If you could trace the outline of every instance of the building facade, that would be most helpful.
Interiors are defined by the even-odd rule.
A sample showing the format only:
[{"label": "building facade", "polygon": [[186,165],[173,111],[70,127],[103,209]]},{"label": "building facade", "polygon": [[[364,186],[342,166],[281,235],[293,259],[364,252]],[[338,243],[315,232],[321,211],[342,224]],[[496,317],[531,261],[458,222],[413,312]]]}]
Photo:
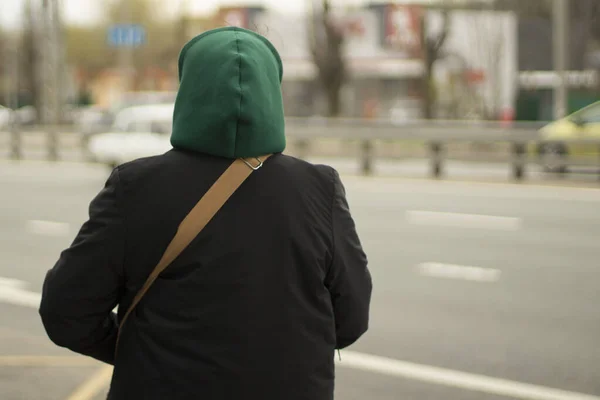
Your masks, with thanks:
[{"label": "building facade", "polygon": [[[420,98],[421,78],[423,73],[422,48],[420,41],[420,7],[387,5],[383,4],[350,11],[338,12],[332,15],[345,33],[345,58],[349,76],[342,92],[342,115],[350,117],[388,117],[396,107],[406,111],[407,117],[418,118],[420,113]],[[309,41],[311,37],[310,21],[303,15],[284,15],[264,8],[237,7],[220,9],[217,15],[222,25],[234,25],[257,31],[271,40],[281,54],[284,67],[284,80],[283,87],[286,113],[291,116],[306,116],[322,114],[325,109],[319,87],[316,83],[317,71],[310,52]]]}]

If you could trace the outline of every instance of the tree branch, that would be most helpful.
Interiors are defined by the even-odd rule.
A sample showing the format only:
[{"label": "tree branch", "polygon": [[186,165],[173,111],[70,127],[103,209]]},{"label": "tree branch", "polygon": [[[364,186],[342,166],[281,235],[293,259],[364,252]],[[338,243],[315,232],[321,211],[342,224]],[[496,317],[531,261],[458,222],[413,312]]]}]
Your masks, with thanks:
[{"label": "tree branch", "polygon": [[436,39],[433,45],[433,50],[437,55],[441,49],[444,45],[448,37],[450,28],[450,14],[448,11],[444,11],[442,15],[443,17],[443,21],[442,30]]},{"label": "tree branch", "polygon": [[323,0],[321,10],[313,15],[310,21],[309,38],[309,50],[318,71],[318,77],[328,100],[329,115],[334,116],[339,114],[341,110],[340,100],[341,101],[340,91],[345,79],[345,61],[343,55],[343,45],[345,38],[344,30],[337,26],[331,15],[329,0]]}]

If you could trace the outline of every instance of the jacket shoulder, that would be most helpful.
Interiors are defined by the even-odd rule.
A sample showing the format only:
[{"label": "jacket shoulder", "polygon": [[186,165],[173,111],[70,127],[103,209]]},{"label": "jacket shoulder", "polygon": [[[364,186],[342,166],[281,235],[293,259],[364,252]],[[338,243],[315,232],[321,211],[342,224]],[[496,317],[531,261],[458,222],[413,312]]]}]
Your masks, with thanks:
[{"label": "jacket shoulder", "polygon": [[165,154],[161,155],[153,156],[141,158],[122,164],[116,167],[116,168],[121,176],[137,175],[138,174],[143,173],[152,169],[160,167],[164,162]]},{"label": "jacket shoulder", "polygon": [[324,182],[332,182],[338,173],[333,167],[325,164],[317,164],[291,156],[281,154],[276,159],[278,164],[290,170],[310,175]]},{"label": "jacket shoulder", "polygon": [[154,156],[140,158],[120,165],[117,168],[121,181],[125,183],[130,183],[135,181],[142,182],[148,179],[153,179],[159,176],[166,171],[171,171],[178,172],[179,169],[183,168],[192,161],[189,154],[175,150],[171,150],[166,153]]}]

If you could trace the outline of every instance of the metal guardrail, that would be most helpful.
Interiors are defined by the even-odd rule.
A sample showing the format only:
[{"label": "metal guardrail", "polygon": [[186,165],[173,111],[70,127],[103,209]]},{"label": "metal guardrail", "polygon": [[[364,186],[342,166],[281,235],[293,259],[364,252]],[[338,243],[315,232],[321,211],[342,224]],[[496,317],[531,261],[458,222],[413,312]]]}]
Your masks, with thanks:
[{"label": "metal guardrail", "polygon": [[[529,157],[528,146],[540,144],[544,141],[539,132],[544,123],[517,123],[466,121],[412,121],[399,124],[384,120],[309,118],[286,118],[286,133],[289,139],[297,143],[301,158],[307,156],[309,152],[311,139],[335,139],[360,142],[360,162],[362,172],[366,175],[373,173],[374,151],[373,140],[416,141],[424,143],[427,147],[429,155],[431,176],[438,178],[442,177],[444,171],[443,167],[446,159],[445,149],[449,144],[460,143],[480,143],[484,144],[505,143],[510,145],[509,162],[513,179],[520,180],[524,178]],[[13,126],[10,130],[11,158],[18,159],[22,158],[22,133],[45,133],[46,140],[47,160],[59,160],[59,136],[63,134],[79,134],[77,128],[71,124],[62,126]],[[580,144],[596,146],[600,151],[600,138],[563,140],[569,145]],[[87,146],[87,135],[80,134],[79,139],[81,149],[85,154]]]},{"label": "metal guardrail", "polygon": [[304,138],[308,139],[318,137],[349,139],[368,139],[372,138],[381,139],[436,141],[462,141],[495,142],[518,140],[537,140],[539,136],[537,131],[545,124],[533,123],[516,123],[508,125],[500,122],[474,121],[430,120],[417,120],[404,123],[393,123],[387,120],[343,119],[311,118],[287,118],[287,135],[296,138]]},{"label": "metal guardrail", "polygon": [[[1,130],[8,131],[10,135],[9,143],[11,159],[18,160],[23,158],[23,135],[34,133],[43,134],[45,138],[46,151],[47,159],[51,161],[59,161],[59,138],[61,134],[68,133],[78,133],[75,125],[58,125],[54,126],[48,125],[29,125],[23,126],[17,125],[13,125]],[[82,134],[80,144],[83,151],[86,146],[86,141]]]},{"label": "metal guardrail", "polygon": [[[382,120],[330,119],[311,119],[289,118],[287,122],[287,133],[289,137],[301,140],[308,140],[322,137],[361,141],[361,171],[368,176],[373,170],[373,140],[416,140],[426,143],[429,150],[430,174],[437,179],[443,175],[443,166],[445,159],[445,147],[452,143],[510,143],[510,161],[512,176],[516,181],[524,178],[528,157],[527,147],[532,144],[537,145],[546,141],[541,137],[539,130],[546,123],[530,122],[521,122],[511,123],[492,121],[419,120],[398,124]],[[600,151],[600,138],[567,139],[562,142],[572,145],[576,144],[597,146]]]}]

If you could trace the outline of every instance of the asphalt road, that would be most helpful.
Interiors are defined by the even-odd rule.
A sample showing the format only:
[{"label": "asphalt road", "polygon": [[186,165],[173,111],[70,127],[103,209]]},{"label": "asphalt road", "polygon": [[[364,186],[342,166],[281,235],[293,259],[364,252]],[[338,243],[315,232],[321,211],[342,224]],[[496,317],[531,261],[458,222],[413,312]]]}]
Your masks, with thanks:
[{"label": "asphalt road", "polygon": [[[350,205],[369,259],[374,281],[371,327],[367,335],[348,351],[342,351],[336,387],[337,400],[446,399],[455,400],[482,399],[600,400],[600,312],[598,308],[600,297],[600,189],[493,183],[453,182],[387,178],[359,178],[344,174]],[[0,278],[0,351],[0,398],[4,400],[30,399],[69,400],[99,399],[103,394],[85,397],[85,390],[104,380],[94,378],[101,367],[53,346],[45,336],[31,298],[10,295],[16,286],[24,292],[39,292],[46,270],[52,266],[62,249],[68,245],[86,216],[88,202],[102,186],[108,172],[102,167],[77,164],[11,163],[0,160]]]}]

